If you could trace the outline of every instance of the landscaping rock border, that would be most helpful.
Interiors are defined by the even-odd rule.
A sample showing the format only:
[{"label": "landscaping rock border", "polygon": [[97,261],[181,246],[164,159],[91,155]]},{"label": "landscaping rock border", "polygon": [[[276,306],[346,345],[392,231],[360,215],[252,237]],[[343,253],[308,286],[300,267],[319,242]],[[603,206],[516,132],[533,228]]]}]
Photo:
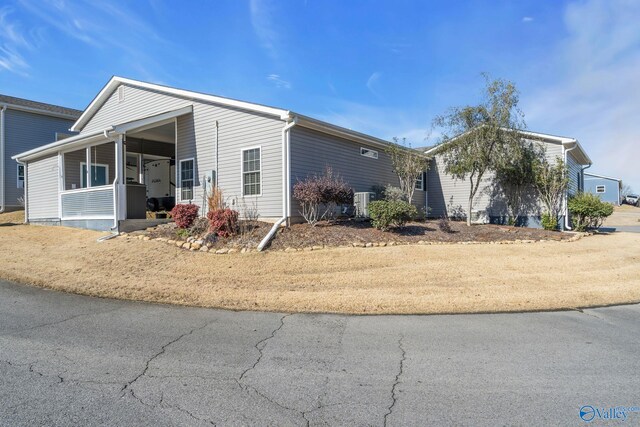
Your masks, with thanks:
[{"label": "landscaping rock border", "polygon": [[[571,238],[564,240],[512,240],[483,242],[475,241],[452,242],[430,241],[407,242],[393,241],[371,242],[355,242],[351,244],[335,246],[321,245],[317,245],[300,248],[288,247],[284,249],[274,250],[267,250],[262,252],[290,252],[315,251],[336,248],[365,248],[395,246],[424,245],[501,245],[526,244],[552,242],[560,242],[564,243],[577,241],[583,237],[592,235],[594,233],[585,233],[575,232]],[[136,239],[144,241],[153,241],[165,243],[186,250],[220,255],[241,253],[242,254],[255,253],[259,252],[256,248],[242,247],[222,248],[216,249],[212,246],[207,244],[202,240],[190,237],[186,240],[176,240],[160,237],[152,239],[148,236],[138,234],[134,235],[124,232],[119,234],[118,238],[132,239]]]}]

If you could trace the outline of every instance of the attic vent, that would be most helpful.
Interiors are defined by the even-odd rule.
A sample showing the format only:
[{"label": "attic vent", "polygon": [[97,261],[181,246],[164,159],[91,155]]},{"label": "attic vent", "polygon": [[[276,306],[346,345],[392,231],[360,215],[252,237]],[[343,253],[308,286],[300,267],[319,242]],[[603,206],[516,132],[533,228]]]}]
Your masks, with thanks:
[{"label": "attic vent", "polygon": [[125,98],[125,87],[123,86],[119,86],[118,89],[118,102],[123,102]]},{"label": "attic vent", "polygon": [[360,154],[363,156],[375,159],[378,159],[378,153],[377,151],[362,147],[360,149]]}]

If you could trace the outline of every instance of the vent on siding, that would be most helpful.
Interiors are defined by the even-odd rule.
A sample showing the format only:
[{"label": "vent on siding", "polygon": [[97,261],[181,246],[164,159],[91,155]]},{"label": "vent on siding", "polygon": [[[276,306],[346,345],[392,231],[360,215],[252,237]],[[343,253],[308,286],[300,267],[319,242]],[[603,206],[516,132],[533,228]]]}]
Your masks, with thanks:
[{"label": "vent on siding", "polygon": [[125,98],[125,87],[121,85],[121,86],[118,87],[118,102],[123,102]]}]

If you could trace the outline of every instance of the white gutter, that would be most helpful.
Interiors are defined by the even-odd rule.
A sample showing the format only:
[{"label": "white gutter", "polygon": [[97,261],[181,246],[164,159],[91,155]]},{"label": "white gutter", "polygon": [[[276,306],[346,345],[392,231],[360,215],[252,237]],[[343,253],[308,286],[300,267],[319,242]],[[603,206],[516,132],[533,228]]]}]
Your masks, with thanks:
[{"label": "white gutter", "polygon": [[0,183],[0,213],[3,213],[5,210],[5,177],[6,173],[5,166],[5,112],[7,108],[7,104],[3,104],[0,110]]},{"label": "white gutter", "polygon": [[283,213],[282,216],[273,226],[257,247],[258,252],[262,251],[273,237],[281,225],[286,222],[290,215],[290,164],[289,160],[290,154],[289,133],[290,129],[296,125],[298,121],[297,117],[293,117],[282,129],[282,157],[283,163],[282,172],[283,178],[282,209]]},{"label": "white gutter", "polygon": [[[571,231],[572,229],[569,224],[568,198],[567,190],[565,191],[564,200],[564,215],[565,229]],[[565,169],[567,166],[567,161],[568,157],[567,153],[577,148],[578,144],[577,139],[570,142],[574,142],[574,145],[570,148],[566,149],[563,143],[563,151],[564,163]]]}]

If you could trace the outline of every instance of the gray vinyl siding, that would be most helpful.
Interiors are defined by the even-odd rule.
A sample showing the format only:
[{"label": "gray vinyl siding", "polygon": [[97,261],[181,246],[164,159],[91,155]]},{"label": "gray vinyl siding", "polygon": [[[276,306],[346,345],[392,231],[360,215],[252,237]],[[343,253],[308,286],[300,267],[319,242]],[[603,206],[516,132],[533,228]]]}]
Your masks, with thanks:
[{"label": "gray vinyl siding", "polygon": [[[446,174],[442,155],[437,155],[432,159],[427,181],[429,217],[453,216],[458,210],[466,215],[471,182],[467,179],[458,181],[450,175]],[[503,217],[507,215],[507,206],[500,189],[494,182],[495,173],[490,172],[485,175],[474,200],[473,211],[485,211],[489,217]],[[558,158],[563,158],[562,144],[548,141],[542,142],[545,152],[545,156],[551,163],[555,163]],[[540,212],[540,206],[537,200],[531,200],[523,213],[532,216],[538,216]],[[531,199],[535,198],[533,189]]]},{"label": "gray vinyl siding", "polygon": [[8,108],[5,112],[5,159],[3,167],[5,182],[5,206],[19,206],[18,199],[24,195],[24,190],[17,187],[17,173],[18,163],[10,157],[17,154],[55,141],[56,132],[66,132],[73,123],[72,120],[59,118],[17,110]]},{"label": "gray vinyl siding", "polygon": [[567,191],[569,197],[574,195],[581,191],[580,184],[582,180],[582,167],[576,160],[573,155],[571,151],[567,151],[567,165],[569,177],[569,183]]},{"label": "gray vinyl siding", "polygon": [[57,219],[59,215],[58,206],[58,157],[56,153],[52,155],[31,161],[27,164],[28,210],[28,217],[29,221],[33,220],[52,219]]},{"label": "gray vinyl siding", "polygon": [[[600,198],[603,201],[617,205],[620,205],[620,194],[619,183],[616,179],[611,179],[590,175],[586,173],[584,175],[584,192],[594,194]],[[596,186],[604,186],[605,191],[599,194],[596,190]]]},{"label": "gray vinyl siding", "polygon": [[[125,100],[119,103],[117,89],[89,121],[81,133],[85,133],[105,128],[109,126],[151,116],[191,105],[194,113],[177,118],[177,145],[176,174],[179,174],[179,164],[181,160],[195,158],[194,195],[193,203],[203,206],[203,195],[202,178],[207,172],[216,170],[216,120],[218,124],[218,145],[219,149],[217,179],[229,206],[242,212],[242,206],[255,204],[261,218],[279,218],[282,214],[282,183],[281,132],[284,122],[275,117],[205,102],[182,98],[132,86],[125,86]],[[241,149],[261,146],[262,196],[243,198],[241,184]],[[176,181],[176,199],[177,203],[188,202],[180,200],[180,183]]]},{"label": "gray vinyl siding", "polygon": [[[354,192],[367,192],[372,191],[372,186],[399,185],[398,177],[393,171],[390,158],[382,148],[359,143],[322,133],[298,126],[291,128],[290,143],[290,151],[291,187],[297,182],[315,174],[323,174],[327,166],[331,167],[334,174],[338,174],[353,188]],[[420,211],[424,211],[425,203],[425,191],[416,189],[414,194],[413,201]],[[368,148],[378,152],[378,160],[360,155],[360,147]],[[300,207],[296,200],[292,198],[291,203],[291,217],[300,217]]]}]

